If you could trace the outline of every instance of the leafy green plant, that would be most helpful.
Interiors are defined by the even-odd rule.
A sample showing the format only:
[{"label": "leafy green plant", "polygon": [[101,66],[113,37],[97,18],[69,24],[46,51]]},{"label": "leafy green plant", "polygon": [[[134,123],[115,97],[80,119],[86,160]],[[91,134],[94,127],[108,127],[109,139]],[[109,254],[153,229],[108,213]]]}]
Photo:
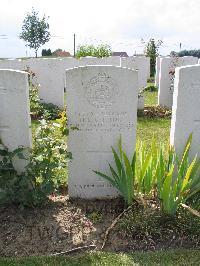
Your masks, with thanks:
[{"label": "leafy green plant", "polygon": [[137,157],[136,163],[135,170],[136,168],[135,175],[135,188],[137,195],[141,194],[146,196],[145,197],[151,196],[155,189],[157,178],[156,178],[159,166],[158,162],[159,156],[159,150],[157,146],[156,145],[155,139],[154,138],[149,149],[148,150],[146,145],[142,143],[138,144],[136,148],[136,159]]},{"label": "leafy green plant", "polygon": [[78,58],[88,56],[92,56],[101,58],[103,57],[107,57],[111,55],[112,54],[110,46],[106,44],[101,44],[97,46],[91,45],[83,45],[79,46],[77,51],[76,53],[76,57]]},{"label": "leafy green plant", "polygon": [[18,148],[13,151],[9,151],[3,144],[0,139],[0,204],[3,204],[13,202],[15,203],[19,200],[23,200],[26,192],[24,192],[29,190],[29,184],[30,186],[29,180],[23,175],[18,175],[13,165],[13,158],[26,159],[24,156],[23,152],[25,148],[21,147]]},{"label": "leafy green plant", "polygon": [[158,88],[157,87],[153,85],[148,85],[150,86],[146,86],[144,89],[144,91],[150,91],[151,92],[158,91]]},{"label": "leafy green plant", "polygon": [[94,171],[96,174],[104,178],[108,181],[116,188],[117,188],[125,200],[128,205],[132,204],[132,202],[134,198],[134,189],[133,189],[135,174],[135,158],[136,160],[135,153],[133,156],[131,160],[131,162],[128,158],[128,157],[125,152],[122,148],[122,145],[121,136],[118,143],[118,146],[119,154],[117,153],[113,147],[112,146],[112,151],[114,158],[116,169],[115,169],[109,164],[111,175],[109,176],[105,174],[98,171]]},{"label": "leafy green plant", "polygon": [[42,118],[43,117],[48,120],[54,120],[60,117],[60,115],[61,111],[59,107],[51,103],[47,103],[41,102],[43,103],[40,103],[41,108],[39,112],[39,114]]},{"label": "leafy green plant", "polygon": [[23,157],[23,152],[25,148],[21,147],[11,152],[9,152],[7,148],[1,145],[0,154],[0,204],[11,203],[19,204],[25,206],[31,206],[40,205],[46,201],[51,193],[55,192],[59,192],[60,187],[66,186],[67,182],[67,161],[71,159],[72,157],[71,153],[67,151],[66,140],[63,136],[67,136],[68,132],[66,129],[65,117],[63,117],[62,121],[58,120],[53,123],[49,121],[41,120],[39,125],[36,130],[34,136],[33,147],[30,151],[29,161],[23,174],[17,174],[12,163],[12,159],[14,156]]},{"label": "leafy green plant", "polygon": [[62,185],[66,185],[67,181],[67,176],[66,172],[67,160],[71,158],[71,154],[67,150],[66,140],[63,136],[63,131],[61,123],[56,122],[48,122],[45,120],[41,120],[38,128],[36,129],[34,137],[34,145],[31,158],[29,165],[27,169],[29,175],[36,178],[36,183],[42,185],[44,190],[52,186],[57,189]]},{"label": "leafy green plant", "polygon": [[161,202],[161,209],[168,214],[175,215],[176,212],[179,206],[195,194],[200,191],[200,161],[197,161],[196,156],[190,163],[189,157],[189,153],[191,145],[192,139],[192,135],[190,135],[186,144],[181,160],[179,160],[177,155],[172,147],[169,148],[168,157],[166,161],[164,159],[162,153],[160,153],[160,157],[158,161],[159,165],[159,170],[157,173],[157,190],[159,198]]},{"label": "leafy green plant", "polygon": [[29,89],[30,108],[31,114],[34,116],[38,116],[43,113],[43,108],[40,102],[40,100],[38,92],[38,87],[33,85],[34,84],[30,84]]},{"label": "leafy green plant", "polygon": [[60,111],[59,107],[51,103],[47,103],[41,102],[41,100],[39,97],[38,91],[38,87],[30,83],[29,95],[30,101],[30,107],[32,118],[43,118],[47,120],[54,120],[61,117],[60,116],[61,110]]},{"label": "leafy green plant", "polygon": [[119,156],[113,147],[112,149],[113,154],[117,171],[109,164],[111,176],[105,174],[94,170],[94,172],[109,181],[121,194],[126,202],[130,205],[133,200],[133,198],[144,201],[146,199],[151,198],[156,200],[158,198],[162,212],[166,213],[170,215],[175,215],[180,205],[186,202],[190,198],[200,191],[200,161],[197,161],[196,156],[190,163],[189,155],[192,139],[192,135],[190,135],[186,144],[181,160],[179,160],[174,148],[170,146],[167,153],[167,156],[164,156],[164,148],[155,144],[155,140],[152,141],[151,147],[147,150],[146,145],[141,143],[137,148],[130,162],[122,148],[121,137],[118,144]]}]

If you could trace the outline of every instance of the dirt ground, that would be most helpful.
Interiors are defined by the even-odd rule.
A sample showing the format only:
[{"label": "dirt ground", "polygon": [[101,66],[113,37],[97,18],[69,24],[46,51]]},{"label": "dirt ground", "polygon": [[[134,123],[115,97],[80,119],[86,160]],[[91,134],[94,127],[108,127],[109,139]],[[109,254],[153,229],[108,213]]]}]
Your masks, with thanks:
[{"label": "dirt ground", "polygon": [[[9,207],[0,207],[0,256],[5,257],[39,255],[50,255],[56,253],[63,252],[77,247],[95,244],[98,251],[102,244],[106,230],[117,216],[123,211],[124,207],[123,203],[121,199],[116,199],[108,201],[71,201],[66,197],[52,198],[52,202],[41,208],[27,209],[21,210],[15,206]],[[152,240],[147,240],[146,246],[143,238],[142,242],[138,237],[127,236],[125,231],[113,229],[110,234],[104,250],[111,251],[123,251],[147,249],[153,250],[160,248],[160,243],[156,246],[155,241],[151,243]],[[171,241],[171,246],[169,242],[163,246],[175,247],[179,247],[181,242]],[[200,247],[199,241],[195,249]],[[187,247],[187,242],[185,246]]]}]

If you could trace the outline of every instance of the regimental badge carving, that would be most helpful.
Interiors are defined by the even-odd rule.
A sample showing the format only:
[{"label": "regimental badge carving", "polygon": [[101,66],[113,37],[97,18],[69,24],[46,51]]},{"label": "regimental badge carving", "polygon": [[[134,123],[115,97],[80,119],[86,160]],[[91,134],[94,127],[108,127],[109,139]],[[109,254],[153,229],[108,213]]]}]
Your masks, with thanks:
[{"label": "regimental badge carving", "polygon": [[97,108],[103,109],[112,105],[115,99],[119,92],[118,87],[116,83],[110,76],[105,73],[99,73],[99,74],[90,79],[85,88],[85,96],[90,104],[96,107]]}]

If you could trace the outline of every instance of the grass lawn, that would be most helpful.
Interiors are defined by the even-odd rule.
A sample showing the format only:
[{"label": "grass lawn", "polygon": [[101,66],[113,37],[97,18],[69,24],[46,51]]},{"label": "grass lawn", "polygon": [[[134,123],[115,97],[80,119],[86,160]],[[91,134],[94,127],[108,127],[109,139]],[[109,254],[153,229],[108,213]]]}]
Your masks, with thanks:
[{"label": "grass lawn", "polygon": [[199,265],[200,257],[200,251],[196,250],[171,250],[173,251],[149,252],[138,252],[126,254],[120,253],[116,254],[112,253],[100,252],[92,252],[81,255],[71,257],[67,256],[53,257],[34,257],[15,259],[0,259],[0,265],[8,266],[17,265],[35,266],[44,265],[50,265],[54,266],[65,265],[79,265],[83,266],[96,265],[116,266],[129,265],[165,265],[177,265],[175,266],[184,265]]},{"label": "grass lawn", "polygon": [[[137,141],[141,141],[146,143],[147,145],[150,144],[152,139],[155,138],[157,143],[163,144],[165,148],[166,147],[167,147],[169,143],[170,131],[170,127],[171,119],[169,118],[154,118],[142,117],[138,117],[137,130]],[[146,91],[144,94],[145,100],[145,104],[146,106],[150,106],[157,105],[157,92],[153,92]]]},{"label": "grass lawn", "polygon": [[169,142],[170,126],[171,120],[167,118],[150,118],[140,117],[138,118],[137,131],[137,141],[142,141],[147,143],[147,144],[151,142],[152,139],[155,138],[158,144],[159,143],[164,144],[166,147]]},{"label": "grass lawn", "polygon": [[158,93],[157,91],[151,92],[145,91],[144,94],[145,102],[145,106],[148,106],[157,105],[157,99]]}]

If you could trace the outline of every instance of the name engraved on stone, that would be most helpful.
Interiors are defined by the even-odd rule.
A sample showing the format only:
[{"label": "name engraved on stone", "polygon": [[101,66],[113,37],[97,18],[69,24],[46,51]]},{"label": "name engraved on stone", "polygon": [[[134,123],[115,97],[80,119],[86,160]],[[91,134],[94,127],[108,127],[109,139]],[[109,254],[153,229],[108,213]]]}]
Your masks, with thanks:
[{"label": "name engraved on stone", "polygon": [[89,103],[97,108],[102,109],[112,105],[114,101],[114,99],[118,94],[118,87],[116,83],[108,74],[104,73],[97,73],[99,74],[93,77],[92,77],[85,87],[85,96],[87,100]]},{"label": "name engraved on stone", "polygon": [[72,126],[74,126],[80,130],[83,131],[120,131],[129,130],[135,125],[129,120],[127,112],[101,112],[97,114],[92,112],[83,112],[81,113],[75,113],[77,123]]}]

